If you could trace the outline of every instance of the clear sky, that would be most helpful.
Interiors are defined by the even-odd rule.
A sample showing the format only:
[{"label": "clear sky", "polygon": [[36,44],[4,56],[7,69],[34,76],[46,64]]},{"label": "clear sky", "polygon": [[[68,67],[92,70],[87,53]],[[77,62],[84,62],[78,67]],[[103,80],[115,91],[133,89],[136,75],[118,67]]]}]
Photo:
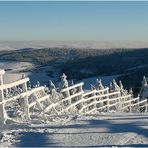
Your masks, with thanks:
[{"label": "clear sky", "polygon": [[148,41],[148,2],[77,2],[79,1],[71,2],[46,2],[10,2],[0,2],[0,40],[96,40],[100,41],[113,40],[128,40],[135,41],[133,40],[142,41]]}]

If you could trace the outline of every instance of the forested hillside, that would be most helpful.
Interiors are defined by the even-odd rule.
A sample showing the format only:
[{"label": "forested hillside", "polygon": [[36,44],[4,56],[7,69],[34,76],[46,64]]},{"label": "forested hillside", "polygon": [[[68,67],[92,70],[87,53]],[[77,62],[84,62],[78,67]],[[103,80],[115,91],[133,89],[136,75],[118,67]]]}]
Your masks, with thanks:
[{"label": "forested hillside", "polygon": [[0,52],[0,59],[3,60],[11,60],[16,61],[31,62],[39,66],[50,65],[57,63],[56,68],[60,70],[62,74],[64,71],[68,77],[68,79],[75,79],[79,80],[90,77],[96,76],[113,75],[117,75],[117,74],[121,75],[118,79],[124,80],[123,81],[124,85],[128,88],[132,87],[136,90],[138,90],[143,76],[144,75],[148,76],[148,48],[134,49],[83,49],[55,48],[48,48],[36,49],[31,48],[27,49],[23,49],[14,51]]}]

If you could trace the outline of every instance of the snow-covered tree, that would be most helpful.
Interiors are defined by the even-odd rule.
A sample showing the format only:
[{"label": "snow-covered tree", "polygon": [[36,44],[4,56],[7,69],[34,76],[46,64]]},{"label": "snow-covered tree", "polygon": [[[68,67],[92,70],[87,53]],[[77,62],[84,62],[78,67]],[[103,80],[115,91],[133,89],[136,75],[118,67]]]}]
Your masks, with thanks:
[{"label": "snow-covered tree", "polygon": [[142,86],[140,92],[140,96],[142,100],[146,98],[148,98],[148,83],[146,77],[144,75],[142,82]]},{"label": "snow-covered tree", "polygon": [[122,96],[124,94],[124,90],[123,85],[121,79],[119,82],[119,86],[121,94]]},{"label": "snow-covered tree", "polygon": [[147,81],[145,76],[144,75],[142,83],[142,87],[147,87],[148,85]]},{"label": "snow-covered tree", "polygon": [[68,86],[67,76],[63,73],[63,75],[61,77],[61,81],[59,85],[59,89],[62,90],[63,88],[67,88]]},{"label": "snow-covered tree", "polygon": [[95,83],[96,90],[100,90],[105,88],[104,87],[102,84],[101,79],[100,80],[96,79],[96,85]]},{"label": "snow-covered tree", "polygon": [[49,88],[50,93],[53,89],[57,90],[53,82],[51,80],[49,82],[49,87],[48,85]]},{"label": "snow-covered tree", "polygon": [[113,84],[112,87],[113,85],[113,90],[116,91],[120,90],[120,88],[116,82],[114,78],[112,84]]},{"label": "snow-covered tree", "polygon": [[40,82],[38,80],[37,82],[37,87],[41,86],[40,85]]},{"label": "snow-covered tree", "polygon": [[55,103],[55,102],[59,101],[62,96],[60,93],[58,93],[56,88],[53,82],[50,80],[49,83],[49,87],[50,97],[51,101]]},{"label": "snow-covered tree", "polygon": [[109,87],[109,88],[110,93],[113,89],[113,85],[112,82],[110,82]]},{"label": "snow-covered tree", "polygon": [[119,82],[119,86],[122,91],[124,89],[123,86],[121,79]]},{"label": "snow-covered tree", "polygon": [[91,84],[91,90],[95,90],[97,88],[95,86]]},{"label": "snow-covered tree", "polygon": [[129,95],[130,93],[133,97],[133,89],[131,87],[129,90]]}]

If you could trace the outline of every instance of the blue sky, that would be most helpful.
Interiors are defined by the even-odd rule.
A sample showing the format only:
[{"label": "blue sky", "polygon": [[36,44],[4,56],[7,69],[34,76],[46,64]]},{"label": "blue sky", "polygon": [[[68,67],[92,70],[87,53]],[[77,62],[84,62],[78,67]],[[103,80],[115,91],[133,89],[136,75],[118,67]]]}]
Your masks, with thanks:
[{"label": "blue sky", "polygon": [[49,1],[43,2],[10,2],[4,2],[0,1],[0,40],[89,40],[104,41],[113,40],[144,41],[148,41],[148,2],[86,2],[81,2],[77,1],[73,2],[53,2]]}]

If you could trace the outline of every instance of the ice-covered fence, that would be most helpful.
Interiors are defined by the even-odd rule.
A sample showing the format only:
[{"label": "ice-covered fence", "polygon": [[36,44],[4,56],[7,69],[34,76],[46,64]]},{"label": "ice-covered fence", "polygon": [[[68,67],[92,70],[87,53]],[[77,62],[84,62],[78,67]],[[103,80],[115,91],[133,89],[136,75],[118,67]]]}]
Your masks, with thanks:
[{"label": "ice-covered fence", "polygon": [[[0,112],[1,122],[4,122],[5,123],[8,118],[5,107],[6,107],[7,103],[11,102],[12,101],[16,100],[21,97],[24,101],[25,102],[29,101],[28,100],[27,95],[27,82],[29,82],[29,78],[25,78],[24,75],[21,80],[13,82],[9,84],[4,84],[3,81],[3,76],[5,73],[5,71],[4,70],[0,70],[0,85],[1,83],[0,88]],[[26,111],[27,114],[27,106],[24,106],[24,110]],[[24,105],[26,104],[28,103],[24,103]],[[11,103],[10,105],[12,105]]]},{"label": "ice-covered fence", "polygon": [[[65,109],[62,109],[60,113],[69,112],[73,113],[80,112],[78,111],[82,108],[83,104],[82,105],[83,96],[84,90],[83,92],[82,86],[85,84],[82,82],[78,84],[73,85],[75,84],[72,85],[72,86],[65,88],[60,91],[62,93],[63,97],[62,101],[64,108]],[[69,95],[66,95],[67,94]]]},{"label": "ice-covered fence", "polygon": [[6,71],[2,70],[0,72],[1,79],[0,84],[0,121],[3,123],[5,123],[7,119],[11,120],[11,119],[16,117],[16,115],[21,116],[26,119],[30,119],[30,114],[31,116],[30,109],[31,107],[40,104],[41,101],[45,101],[44,100],[49,98],[49,94],[48,96],[45,92],[45,87],[43,86],[37,86],[34,88],[30,88],[29,83],[29,78],[27,78],[23,75],[22,79],[8,84],[4,84],[3,81],[2,77],[5,72]]},{"label": "ice-covered fence", "polygon": [[[6,72],[4,70],[0,70],[0,122],[5,123],[8,119],[16,121],[19,118],[27,120],[37,119],[47,119],[47,117],[51,115],[76,114],[90,114],[96,112],[147,112],[148,106],[147,99],[143,97],[139,97],[134,98],[132,90],[128,91],[124,89],[121,80],[118,85],[114,79],[110,84],[109,87],[103,87],[101,80],[96,80],[96,85],[91,85],[91,89],[88,91],[84,91],[83,88],[84,83],[83,82],[76,84],[72,83],[70,87],[65,74],[61,75],[61,81],[58,88],[55,86],[51,80],[48,87],[40,86],[39,81],[35,87],[31,87],[31,82],[30,84],[29,78],[27,78],[23,75],[21,80],[16,81],[8,84],[3,84],[3,76]],[[144,86],[146,87],[146,82],[144,82]]]},{"label": "ice-covered fence", "polygon": [[79,111],[82,106],[83,93],[84,93],[82,88],[83,84],[84,83],[78,83],[80,84],[73,85],[69,87],[67,86],[66,88],[61,87],[61,91],[60,89],[58,93],[55,89],[57,88],[52,88],[50,91],[49,97],[51,102],[51,104],[44,109],[43,112],[45,114],[49,113],[50,114],[60,114],[71,113],[75,113]]},{"label": "ice-covered fence", "polygon": [[[59,91],[61,95],[59,100],[55,101],[49,106],[44,110],[44,113],[50,112],[50,113],[55,114],[75,114],[73,113],[80,114],[85,114],[92,113],[96,111],[104,111],[109,112],[113,111],[120,112],[139,112],[140,108],[144,108],[141,111],[147,112],[147,101],[140,101],[139,102],[139,97],[133,99],[132,92],[129,92],[123,88],[121,81],[119,87],[114,79],[110,87],[104,87],[101,82],[102,81],[97,80],[96,85],[92,87],[92,90],[85,92],[82,87],[85,84],[81,83],[77,84],[73,84],[70,86],[68,86],[68,82],[65,75],[63,75],[62,78],[60,86],[60,90]],[[138,103],[138,111],[136,105]],[[55,89],[55,85],[54,87],[53,91]]]}]

